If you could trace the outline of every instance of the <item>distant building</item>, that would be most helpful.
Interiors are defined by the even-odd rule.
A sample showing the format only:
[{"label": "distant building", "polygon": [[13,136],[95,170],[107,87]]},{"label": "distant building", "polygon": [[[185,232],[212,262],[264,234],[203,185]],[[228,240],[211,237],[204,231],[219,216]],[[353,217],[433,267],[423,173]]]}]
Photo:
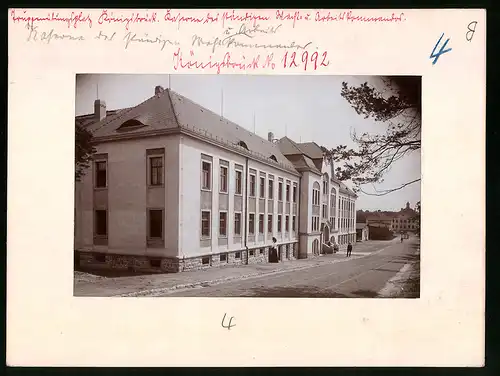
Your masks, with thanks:
[{"label": "distant building", "polygon": [[387,214],[383,214],[373,213],[366,217],[366,223],[368,226],[375,227],[386,227],[390,230],[392,231],[393,219],[393,217]]},{"label": "distant building", "polygon": [[227,264],[244,264],[268,261],[269,248],[276,245],[281,260],[318,256],[321,252],[322,244],[330,241],[345,245],[356,238],[355,207],[357,195],[342,183],[334,179],[333,163],[324,158],[321,148],[316,143],[297,143],[286,137],[276,141],[271,132],[266,140],[229,121],[173,91],[155,87],[155,95],[134,107],[108,112],[104,101],[96,100],[94,114],[76,117],[75,121],[93,133],[96,152],[92,165],[76,187],[75,202],[75,245],[81,263],[103,263],[115,268],[145,268],[174,272]]},{"label": "distant building", "polygon": [[369,240],[369,227],[367,223],[357,223],[356,226],[356,241],[360,241],[360,242]]},{"label": "distant building", "polygon": [[418,230],[419,225],[418,221],[417,214],[414,210],[410,208],[409,202],[407,202],[406,207],[401,209],[392,220],[392,227],[394,231],[399,232],[408,232],[406,231],[414,232]]}]

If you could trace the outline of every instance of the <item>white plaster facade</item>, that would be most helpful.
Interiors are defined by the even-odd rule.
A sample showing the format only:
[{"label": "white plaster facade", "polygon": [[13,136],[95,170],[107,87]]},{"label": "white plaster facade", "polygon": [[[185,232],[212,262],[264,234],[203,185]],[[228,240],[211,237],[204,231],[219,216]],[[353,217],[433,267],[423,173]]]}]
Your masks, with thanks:
[{"label": "white plaster facade", "polygon": [[[196,128],[192,123],[197,121],[205,127],[205,120],[193,117],[194,111],[210,112],[168,92],[159,94],[134,108],[116,112],[107,118],[96,101],[95,123],[87,116],[76,121],[88,121],[96,136],[94,161],[80,182],[76,183],[75,202],[75,249],[92,261],[99,259],[116,267],[154,267],[176,271],[197,267],[207,267],[228,262],[243,263],[267,261],[269,247],[278,246],[281,259],[303,258],[320,255],[324,243],[330,241],[344,245],[355,240],[355,194],[342,184],[331,177],[333,166],[317,152],[312,160],[305,151],[302,157],[308,164],[300,167],[273,139],[264,140],[226,121],[222,130],[230,137],[239,132],[232,142],[213,135],[210,126],[217,127],[222,120],[209,114],[205,130]],[[96,185],[98,163],[105,167],[105,184]],[[152,158],[162,163],[153,173],[161,175],[161,181],[152,182]],[[237,176],[241,172],[241,192],[237,192]],[[240,222],[240,232],[235,228]],[[161,232],[157,227],[161,220]],[[160,118],[155,111],[162,112]],[[263,147],[257,151],[251,148]]]}]

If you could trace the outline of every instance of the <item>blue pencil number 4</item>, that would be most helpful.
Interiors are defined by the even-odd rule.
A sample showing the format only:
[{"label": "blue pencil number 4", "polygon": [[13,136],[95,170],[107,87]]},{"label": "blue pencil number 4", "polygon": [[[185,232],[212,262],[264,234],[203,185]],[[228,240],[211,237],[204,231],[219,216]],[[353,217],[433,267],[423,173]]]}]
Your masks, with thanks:
[{"label": "blue pencil number 4", "polygon": [[449,37],[440,48],[438,52],[436,52],[436,50],[441,42],[441,41],[444,36],[444,32],[441,36],[433,49],[431,54],[429,58],[434,59],[432,63],[433,65],[436,64],[436,63],[440,56],[452,50],[452,48],[445,49],[450,39]]}]

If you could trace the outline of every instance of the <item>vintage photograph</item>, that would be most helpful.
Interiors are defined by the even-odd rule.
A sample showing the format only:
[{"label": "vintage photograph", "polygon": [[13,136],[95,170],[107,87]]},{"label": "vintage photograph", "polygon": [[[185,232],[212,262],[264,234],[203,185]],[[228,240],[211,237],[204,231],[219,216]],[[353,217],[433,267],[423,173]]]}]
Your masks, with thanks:
[{"label": "vintage photograph", "polygon": [[211,75],[77,74],[76,79],[75,116],[75,185],[74,296],[101,297],[226,297],[341,298],[420,298],[421,76]]}]

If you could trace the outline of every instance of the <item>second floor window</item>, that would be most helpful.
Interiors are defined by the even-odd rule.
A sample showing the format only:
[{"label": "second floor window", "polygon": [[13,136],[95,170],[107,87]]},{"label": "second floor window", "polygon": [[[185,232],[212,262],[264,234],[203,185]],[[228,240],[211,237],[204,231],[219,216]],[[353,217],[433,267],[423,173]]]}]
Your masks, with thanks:
[{"label": "second floor window", "polygon": [[289,202],[290,200],[290,186],[288,183],[286,186],[286,201]]},{"label": "second floor window", "polygon": [[273,216],[274,215],[270,214],[268,216],[268,232],[271,233],[272,233],[273,229]]},{"label": "second floor window", "polygon": [[277,226],[277,232],[281,232],[282,230],[282,216],[280,215],[278,215]]},{"label": "second floor window", "polygon": [[283,183],[281,182],[279,182],[278,187],[278,201],[282,201],[283,199]]},{"label": "second floor window", "polygon": [[293,216],[292,219],[292,231],[296,231],[296,216]]},{"label": "second floor window", "polygon": [[211,164],[208,162],[203,161],[202,164],[202,188],[205,189],[210,190],[211,188]]},{"label": "second floor window", "polygon": [[250,196],[255,197],[256,183],[256,179],[255,175],[250,175],[250,190],[249,194]]},{"label": "second floor window", "polygon": [[223,192],[227,193],[228,180],[228,176],[227,171],[228,171],[227,167],[220,166],[220,191]]},{"label": "second floor window", "polygon": [[273,199],[273,189],[274,191],[273,184],[273,180],[269,180],[268,185],[268,199]]},{"label": "second floor window", "polygon": [[260,198],[265,198],[265,177],[260,177]]},{"label": "second floor window", "polygon": [[290,231],[289,226],[289,217],[287,214],[285,217],[285,231],[288,232]]},{"label": "second floor window", "polygon": [[236,173],[236,185],[235,190],[236,194],[242,194],[242,172],[237,170]]},{"label": "second floor window", "polygon": [[150,160],[150,181],[151,185],[155,186],[164,184],[163,183],[163,158],[161,157],[151,157]]},{"label": "second floor window", "polygon": [[96,171],[95,178],[96,176],[95,185],[98,188],[105,188],[107,185],[107,162],[105,161],[96,161],[95,164]]},{"label": "second floor window", "polygon": [[297,187],[295,186],[293,186],[293,195],[292,193],[293,198],[293,202],[296,203],[297,201],[297,197],[296,195],[297,191]]}]

